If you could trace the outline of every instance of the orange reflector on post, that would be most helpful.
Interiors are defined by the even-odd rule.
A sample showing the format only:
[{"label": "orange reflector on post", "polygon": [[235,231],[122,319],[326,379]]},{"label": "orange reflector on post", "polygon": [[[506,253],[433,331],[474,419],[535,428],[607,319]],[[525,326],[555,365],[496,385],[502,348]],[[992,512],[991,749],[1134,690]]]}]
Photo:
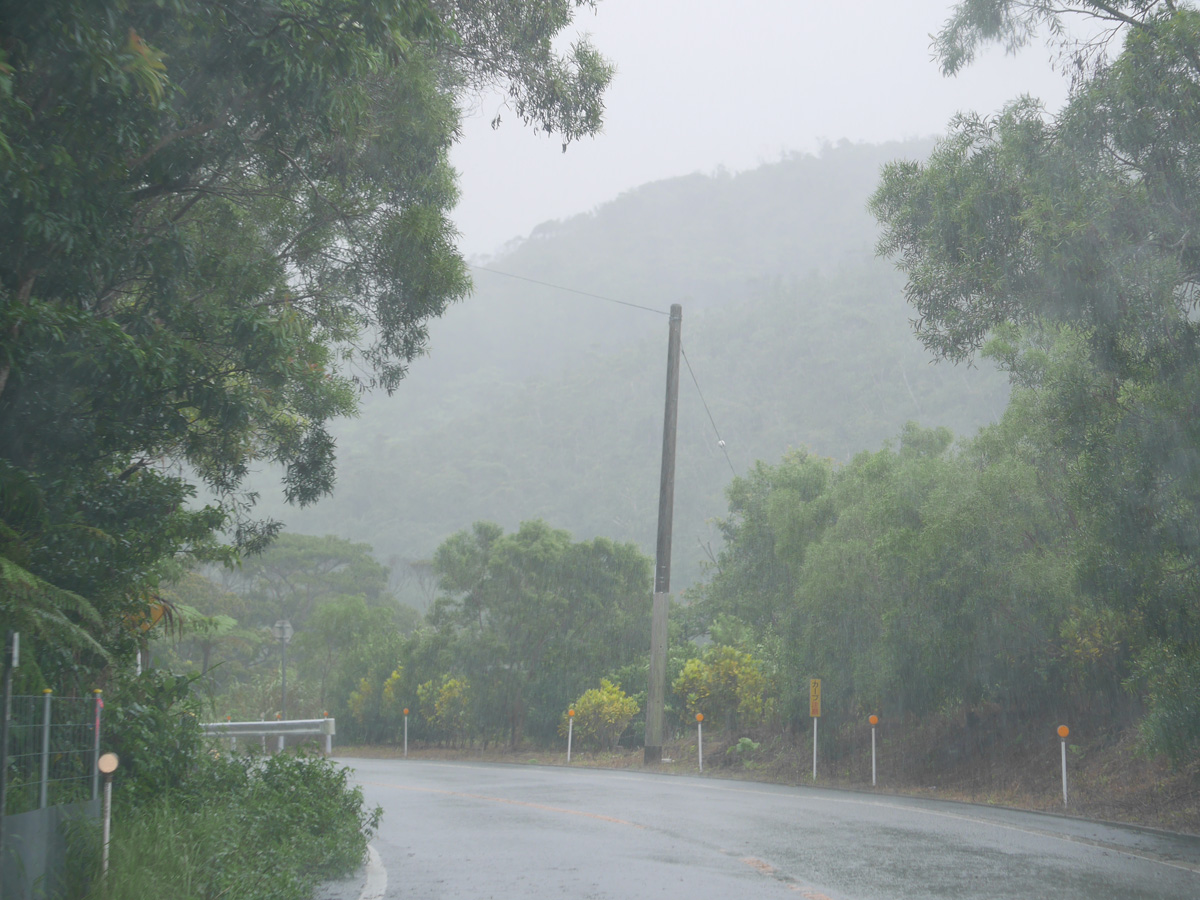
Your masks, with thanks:
[{"label": "orange reflector on post", "polygon": [[879,720],[877,715],[873,714],[869,716],[869,722],[872,726],[877,725]]},{"label": "orange reflector on post", "polygon": [[1058,727],[1057,732],[1059,737],[1065,739],[1069,734],[1069,729],[1066,725],[1062,725]]},{"label": "orange reflector on post", "polygon": [[701,713],[697,713],[695,718],[697,722],[702,722],[704,719],[704,715]]}]

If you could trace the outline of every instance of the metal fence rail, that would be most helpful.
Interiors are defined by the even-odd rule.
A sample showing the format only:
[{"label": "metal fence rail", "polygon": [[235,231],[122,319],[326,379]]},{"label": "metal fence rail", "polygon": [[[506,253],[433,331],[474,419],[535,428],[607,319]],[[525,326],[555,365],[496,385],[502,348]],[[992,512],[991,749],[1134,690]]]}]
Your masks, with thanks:
[{"label": "metal fence rail", "polygon": [[6,758],[7,792],[5,814],[9,815],[95,798],[97,788],[95,764],[102,703],[99,696],[80,698],[55,697],[49,690],[38,696],[12,695],[8,745],[0,755]]}]

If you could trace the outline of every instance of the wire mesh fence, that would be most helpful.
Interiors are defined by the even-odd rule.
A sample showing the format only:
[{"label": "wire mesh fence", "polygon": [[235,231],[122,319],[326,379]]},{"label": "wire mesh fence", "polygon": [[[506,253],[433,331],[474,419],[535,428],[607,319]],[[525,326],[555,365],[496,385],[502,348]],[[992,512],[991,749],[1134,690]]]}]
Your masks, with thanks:
[{"label": "wire mesh fence", "polygon": [[95,790],[95,756],[100,704],[98,698],[59,698],[47,693],[41,696],[14,695],[11,700],[11,714],[8,745],[0,755],[6,758],[7,780],[6,815],[93,798]]}]

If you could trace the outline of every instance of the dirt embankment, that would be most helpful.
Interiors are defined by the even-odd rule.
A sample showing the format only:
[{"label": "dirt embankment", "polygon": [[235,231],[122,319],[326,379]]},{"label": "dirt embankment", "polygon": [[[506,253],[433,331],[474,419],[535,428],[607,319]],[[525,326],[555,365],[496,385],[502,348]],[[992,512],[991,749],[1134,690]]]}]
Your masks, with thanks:
[{"label": "dirt embankment", "polygon": [[[1135,733],[1129,730],[1089,736],[1073,734],[1067,738],[1068,804],[1064,809],[1062,794],[1061,745],[1052,724],[1005,735],[965,729],[952,722],[931,721],[892,733],[882,724],[877,732],[877,787],[871,785],[870,728],[841,731],[824,759],[824,736],[820,745],[816,785],[954,800],[1050,812],[1200,834],[1200,763],[1173,770],[1164,759],[1149,758],[1142,752]],[[704,740],[704,776],[800,785],[812,784],[812,753],[808,735],[788,736],[706,734]],[[412,746],[409,758],[477,760],[518,764],[565,765],[565,747],[508,750]],[[643,769],[643,754],[639,748],[603,754],[576,748],[571,765],[628,769]],[[695,774],[698,766],[695,735],[664,747],[664,762],[653,769],[666,774]],[[402,756],[401,748],[393,746],[339,747],[338,756],[384,758]]]}]

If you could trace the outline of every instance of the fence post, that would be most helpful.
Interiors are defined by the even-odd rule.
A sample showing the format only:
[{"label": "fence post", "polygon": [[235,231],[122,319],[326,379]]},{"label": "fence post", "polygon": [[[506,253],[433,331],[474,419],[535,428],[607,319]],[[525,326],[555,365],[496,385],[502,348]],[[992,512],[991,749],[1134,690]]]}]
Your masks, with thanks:
[{"label": "fence post", "polygon": [[44,701],[43,718],[41,764],[39,803],[39,808],[45,809],[48,805],[48,784],[51,724],[52,690],[46,687],[43,691]]},{"label": "fence post", "polygon": [[101,722],[101,712],[103,707],[102,692],[99,688],[93,691],[95,704],[94,715],[94,734],[93,757],[92,786],[92,800],[98,799],[99,794],[99,766]]},{"label": "fence post", "polygon": [[8,749],[11,713],[12,671],[18,662],[18,632],[8,631],[5,637],[5,644],[3,650],[3,668],[2,709],[0,709],[0,861],[3,861],[4,845],[4,820],[7,813],[7,789]]}]

